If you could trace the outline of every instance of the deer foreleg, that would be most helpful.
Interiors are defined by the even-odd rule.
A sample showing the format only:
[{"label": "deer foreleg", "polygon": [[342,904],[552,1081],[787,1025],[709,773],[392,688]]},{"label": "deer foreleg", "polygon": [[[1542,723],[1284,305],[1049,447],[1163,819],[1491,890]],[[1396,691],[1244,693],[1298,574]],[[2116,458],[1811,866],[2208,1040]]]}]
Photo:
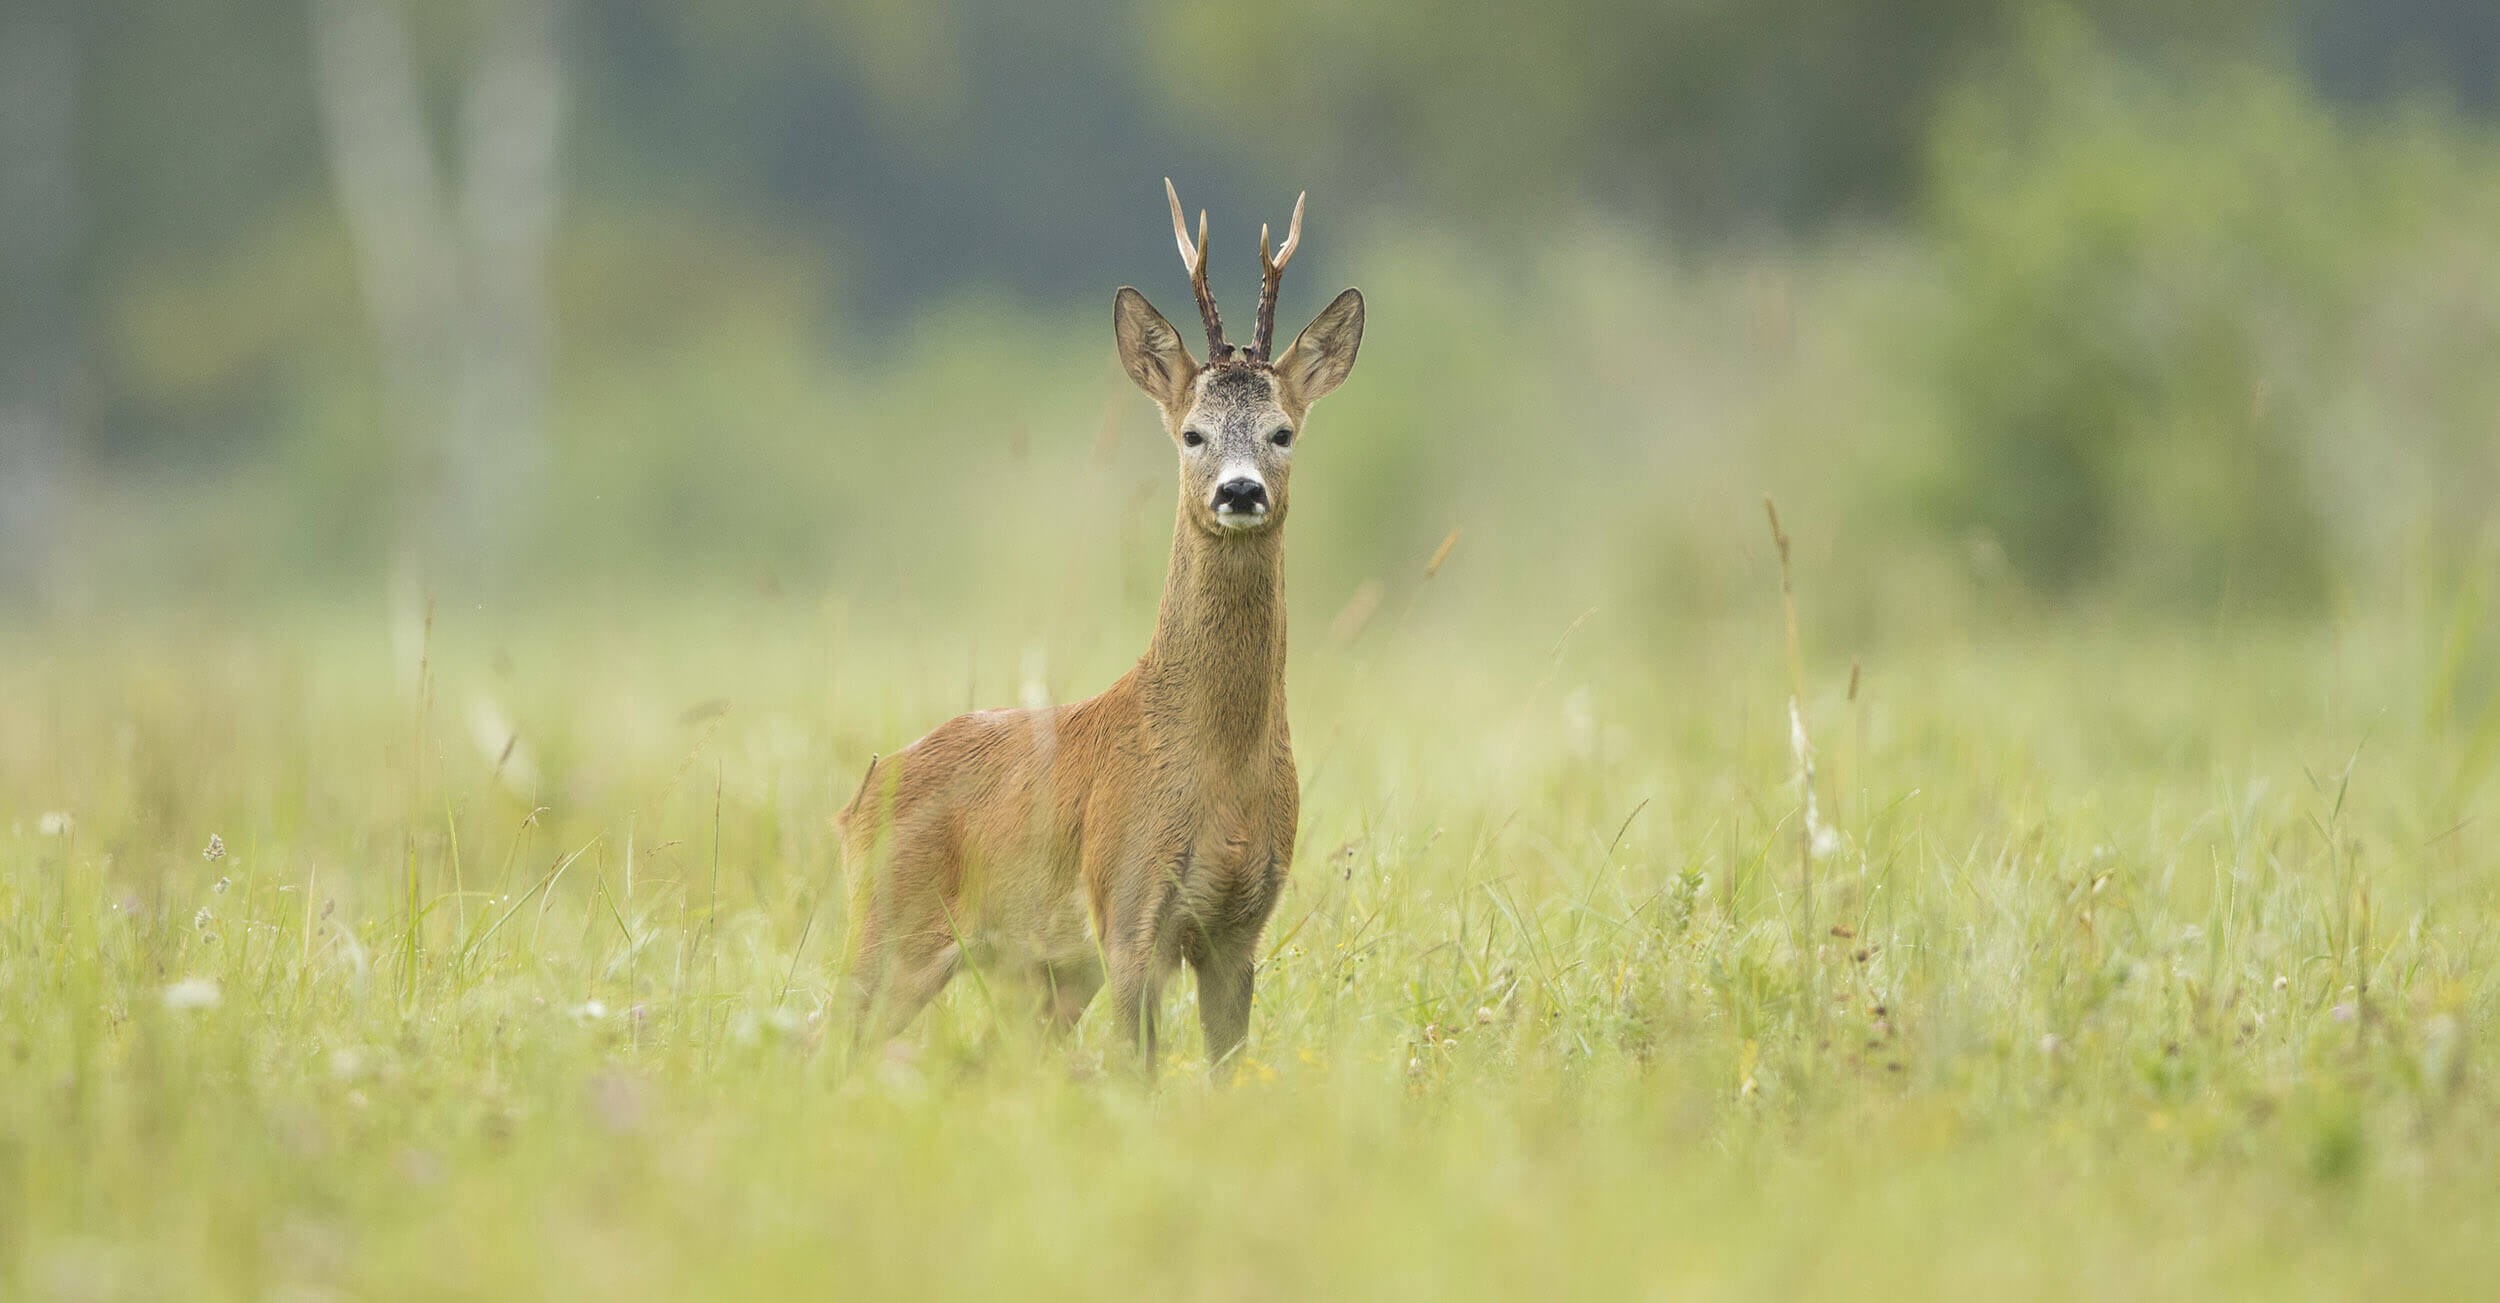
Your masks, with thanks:
[{"label": "deer foreleg", "polygon": [[1120,1044],[1134,1050],[1146,1075],[1153,1076],[1158,1054],[1156,1015],[1160,982],[1153,959],[1141,947],[1111,958],[1108,977],[1115,1018],[1115,1034]]},{"label": "deer foreleg", "polygon": [[1199,1012],[1210,1069],[1230,1069],[1232,1060],[1246,1039],[1254,985],[1256,932],[1234,937],[1226,937],[1202,943],[1189,957],[1197,977]]},{"label": "deer foreleg", "polygon": [[1157,1058],[1156,1010],[1162,981],[1178,960],[1177,901],[1187,857],[1185,852],[1153,857],[1150,861],[1167,867],[1134,879],[1135,889],[1120,903],[1126,907],[1106,931],[1112,942],[1105,949],[1118,1041],[1141,1055],[1146,1072],[1152,1076]]}]

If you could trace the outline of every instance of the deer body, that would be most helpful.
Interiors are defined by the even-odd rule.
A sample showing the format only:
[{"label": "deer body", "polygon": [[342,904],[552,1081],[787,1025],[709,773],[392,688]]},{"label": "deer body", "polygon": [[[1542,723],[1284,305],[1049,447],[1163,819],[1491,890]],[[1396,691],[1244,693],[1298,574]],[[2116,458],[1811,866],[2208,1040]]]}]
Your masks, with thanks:
[{"label": "deer body", "polygon": [[896,1032],[967,962],[1027,977],[1053,1027],[1072,1026],[1107,980],[1120,1038],[1153,1058],[1159,984],[1184,961],[1194,969],[1209,1059],[1228,1057],[1246,1037],[1258,939],[1279,895],[1294,848],[1299,800],[1284,694],[1286,635],[1281,559],[1291,450],[1309,406],[1346,376],[1360,341],[1363,300],[1346,290],[1273,362],[1268,343],[1276,280],[1298,241],[1301,208],[1279,257],[1267,258],[1258,343],[1245,352],[1225,343],[1204,275],[1204,217],[1193,245],[1172,199],[1175,229],[1209,333],[1209,363],[1192,359],[1175,330],[1132,288],[1115,296],[1114,327],[1124,369],[1159,404],[1182,461],[1171,563],[1152,638],[1138,665],[1099,697],[1044,709],[977,712],[956,718],[871,768],[840,820],[853,906],[845,969],[860,1036]]}]

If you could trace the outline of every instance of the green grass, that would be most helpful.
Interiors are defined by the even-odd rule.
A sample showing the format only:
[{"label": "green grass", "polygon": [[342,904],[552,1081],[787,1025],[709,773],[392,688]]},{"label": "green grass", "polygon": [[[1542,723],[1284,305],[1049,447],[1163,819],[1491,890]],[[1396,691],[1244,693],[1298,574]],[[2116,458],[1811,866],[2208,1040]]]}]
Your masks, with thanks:
[{"label": "green grass", "polygon": [[[2493,1084],[2500,890],[2490,838],[2490,762],[2438,636],[2387,623],[2273,632],[2019,625],[1984,637],[1899,625],[1866,646],[1860,692],[1846,701],[1847,649],[1808,661],[1828,849],[1803,900],[1775,596],[1756,620],[1660,635],[1600,612],[1570,632],[1384,616],[1347,646],[1303,611],[1292,670],[1305,822],[1237,1083],[1204,1078],[1185,977],[1166,993],[1171,1058],[1152,1089],[1110,1070],[1100,1008],[1068,1046],[1046,1046],[962,980],[895,1051],[850,1063],[823,1031],[841,908],[829,823],[865,762],[966,705],[1016,699],[1021,646],[765,604],[580,616],[442,613],[430,638],[372,615],[106,622],[0,642],[0,1292],[42,1297],[815,1296],[1278,1297],[1796,1296],[2015,1297],[2483,1295],[2500,1266],[2500,1092]],[[1106,684],[1145,634],[1132,613],[1047,666],[1054,696]]]}]

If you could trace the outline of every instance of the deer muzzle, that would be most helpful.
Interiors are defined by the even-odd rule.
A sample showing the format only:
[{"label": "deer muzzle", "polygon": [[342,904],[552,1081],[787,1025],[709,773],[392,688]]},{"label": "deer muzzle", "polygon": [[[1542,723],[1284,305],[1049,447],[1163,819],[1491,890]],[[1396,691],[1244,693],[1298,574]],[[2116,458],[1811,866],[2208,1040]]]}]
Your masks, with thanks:
[{"label": "deer muzzle", "polygon": [[1209,505],[1218,523],[1227,529],[1247,529],[1264,523],[1270,511],[1269,495],[1263,479],[1255,468],[1245,466],[1225,467],[1211,494]]}]

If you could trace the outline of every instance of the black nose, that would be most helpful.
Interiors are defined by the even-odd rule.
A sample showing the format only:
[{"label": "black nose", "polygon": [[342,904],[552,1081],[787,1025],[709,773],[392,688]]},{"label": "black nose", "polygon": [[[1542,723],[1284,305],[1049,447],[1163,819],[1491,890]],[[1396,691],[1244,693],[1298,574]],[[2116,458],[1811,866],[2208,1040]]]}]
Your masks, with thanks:
[{"label": "black nose", "polygon": [[1214,507],[1218,512],[1257,513],[1267,510],[1268,500],[1265,486],[1259,481],[1247,478],[1236,478],[1220,484],[1214,493]]}]

